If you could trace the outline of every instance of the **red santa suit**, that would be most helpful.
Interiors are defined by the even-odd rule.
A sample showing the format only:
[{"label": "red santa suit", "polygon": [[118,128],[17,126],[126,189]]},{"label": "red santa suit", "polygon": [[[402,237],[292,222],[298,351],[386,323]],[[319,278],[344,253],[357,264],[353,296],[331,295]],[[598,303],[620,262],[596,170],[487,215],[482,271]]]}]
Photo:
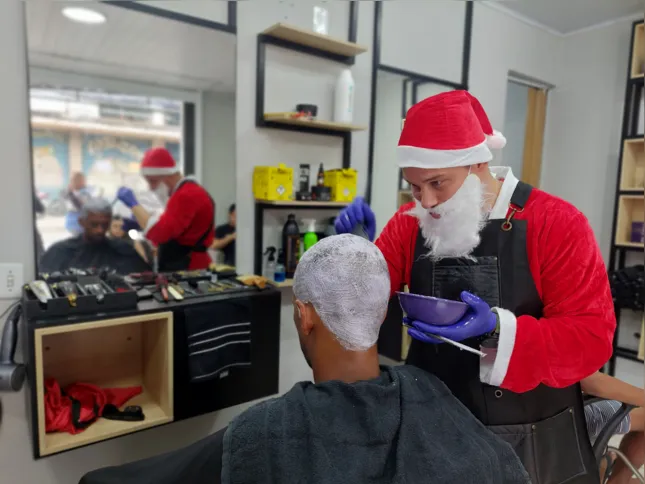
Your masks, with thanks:
[{"label": "red santa suit", "polygon": [[[209,267],[211,259],[207,251],[214,238],[214,217],[215,205],[208,192],[191,177],[184,177],[171,193],[163,212],[152,215],[144,231],[144,236],[159,248],[159,270],[166,272],[185,269],[205,269]],[[146,153],[141,166],[142,175],[160,175],[176,173],[178,168],[167,150],[153,150]]]},{"label": "red santa suit", "polygon": [[[483,361],[492,368],[483,374],[486,383],[518,392],[531,390],[541,383],[554,387],[564,387],[578,382],[604,365],[612,354],[612,340],[615,327],[615,315],[605,265],[592,230],[585,216],[570,203],[538,189],[533,189],[523,212],[514,214],[514,219],[527,221],[527,255],[533,280],[544,305],[543,317],[539,319],[529,316],[516,316],[511,312],[502,308],[497,311],[500,316],[500,337],[495,361]],[[401,207],[387,224],[375,243],[380,248],[388,263],[393,293],[410,284],[410,277],[419,228],[418,219],[407,213],[415,206],[413,202]],[[493,174],[504,181],[499,196],[489,216],[489,220],[503,220],[510,212],[510,199],[518,181],[508,167],[491,167]]]},{"label": "red santa suit", "polygon": [[[512,445],[535,482],[595,483],[599,478],[586,431],[579,381],[602,367],[611,355],[615,318],[606,269],[593,233],[584,215],[569,203],[517,180],[509,168],[495,167],[490,170],[502,183],[497,199],[479,234],[478,244],[468,254],[432,258],[432,243],[428,242],[430,222],[421,228],[416,202],[405,205],[389,220],[376,242],[388,263],[393,293],[408,284],[411,293],[456,299],[463,289],[480,296],[498,313],[499,334],[466,339],[462,343],[482,349],[487,356],[482,358],[445,344],[433,344],[413,339],[407,362],[436,374],[475,416]],[[397,152],[400,168],[440,169],[469,166],[492,160],[491,147],[503,147],[505,139],[492,128],[484,110],[475,98],[465,91],[453,91],[428,98],[408,110]]]}]

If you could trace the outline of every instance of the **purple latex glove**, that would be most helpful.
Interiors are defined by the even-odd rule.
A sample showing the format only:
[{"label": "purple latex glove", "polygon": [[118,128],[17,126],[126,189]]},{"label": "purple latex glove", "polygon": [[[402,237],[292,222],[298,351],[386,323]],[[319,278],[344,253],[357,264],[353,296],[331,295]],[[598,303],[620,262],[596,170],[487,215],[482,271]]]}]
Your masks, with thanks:
[{"label": "purple latex glove", "polygon": [[136,220],[129,218],[124,218],[123,221],[122,229],[126,232],[130,231],[131,230],[136,230],[140,232],[141,228]]},{"label": "purple latex glove", "polygon": [[335,229],[338,234],[352,233],[357,225],[361,224],[364,226],[370,241],[374,241],[376,228],[375,216],[368,204],[364,201],[363,197],[356,197],[349,206],[343,209],[335,219]]},{"label": "purple latex glove", "polygon": [[117,199],[124,203],[128,208],[132,208],[139,204],[135,196],[133,191],[129,188],[125,187],[122,187],[118,189],[117,195]]},{"label": "purple latex glove", "polygon": [[487,303],[478,297],[464,290],[461,294],[461,299],[470,306],[463,318],[455,324],[447,326],[437,326],[418,321],[411,321],[405,318],[404,322],[413,327],[408,329],[408,334],[415,339],[428,343],[443,343],[430,335],[438,335],[458,342],[466,339],[483,335],[490,333],[494,330],[497,324],[497,316],[491,309]]}]

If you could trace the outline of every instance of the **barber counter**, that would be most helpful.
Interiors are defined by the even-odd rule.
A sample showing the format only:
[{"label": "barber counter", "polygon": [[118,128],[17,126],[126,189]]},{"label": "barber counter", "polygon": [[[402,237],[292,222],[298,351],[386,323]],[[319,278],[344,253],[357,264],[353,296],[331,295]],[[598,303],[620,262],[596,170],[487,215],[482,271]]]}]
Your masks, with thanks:
[{"label": "barber counter", "polygon": [[[35,459],[150,428],[186,419],[278,393],[280,328],[280,291],[271,288],[238,294],[220,294],[194,300],[160,303],[153,300],[139,302],[137,309],[99,314],[46,319],[28,318],[25,325],[24,352],[28,374],[27,402],[31,417],[30,424]],[[140,406],[144,415],[143,420],[128,421],[99,418],[84,429],[74,434],[67,432],[46,432],[46,411],[52,414],[51,389],[52,381],[64,391],[71,384],[90,384],[102,389],[135,387],[141,392],[126,401],[125,406]],[[72,417],[78,419],[78,409],[72,405]],[[46,384],[49,392],[46,400]]]}]

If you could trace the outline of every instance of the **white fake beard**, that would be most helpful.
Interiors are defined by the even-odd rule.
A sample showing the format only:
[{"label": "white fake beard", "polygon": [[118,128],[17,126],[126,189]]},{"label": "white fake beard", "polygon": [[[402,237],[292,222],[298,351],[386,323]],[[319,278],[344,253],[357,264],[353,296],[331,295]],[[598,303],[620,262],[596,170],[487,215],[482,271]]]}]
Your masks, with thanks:
[{"label": "white fake beard", "polygon": [[159,201],[164,207],[166,205],[170,197],[170,191],[165,183],[159,183],[153,191],[154,194]]},{"label": "white fake beard", "polygon": [[[486,223],[488,215],[484,210],[485,202],[488,197],[484,192],[480,179],[474,174],[469,174],[463,184],[450,199],[430,210],[423,208],[420,202],[415,199],[415,207],[407,213],[419,219],[419,224],[424,240],[424,245],[430,249],[428,256],[435,261],[448,257],[468,257],[480,242],[480,232]],[[434,218],[431,213],[438,214],[441,218]]]}]

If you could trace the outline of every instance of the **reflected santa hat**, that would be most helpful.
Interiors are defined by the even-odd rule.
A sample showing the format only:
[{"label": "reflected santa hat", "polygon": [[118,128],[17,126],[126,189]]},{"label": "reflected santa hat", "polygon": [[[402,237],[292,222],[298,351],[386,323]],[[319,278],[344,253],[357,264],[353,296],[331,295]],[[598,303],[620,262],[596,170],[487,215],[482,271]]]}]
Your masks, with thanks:
[{"label": "reflected santa hat", "polygon": [[499,131],[493,130],[487,115],[478,100],[467,91],[460,90],[447,92],[430,97],[414,105],[408,110],[397,148],[397,158],[399,167],[434,168],[445,168],[471,165],[492,160],[493,156],[490,150],[503,148],[507,141]]},{"label": "reflected santa hat", "polygon": [[144,176],[167,175],[173,174],[179,172],[179,169],[174,159],[168,150],[164,148],[154,148],[147,151],[144,156],[140,166],[140,173]]}]

